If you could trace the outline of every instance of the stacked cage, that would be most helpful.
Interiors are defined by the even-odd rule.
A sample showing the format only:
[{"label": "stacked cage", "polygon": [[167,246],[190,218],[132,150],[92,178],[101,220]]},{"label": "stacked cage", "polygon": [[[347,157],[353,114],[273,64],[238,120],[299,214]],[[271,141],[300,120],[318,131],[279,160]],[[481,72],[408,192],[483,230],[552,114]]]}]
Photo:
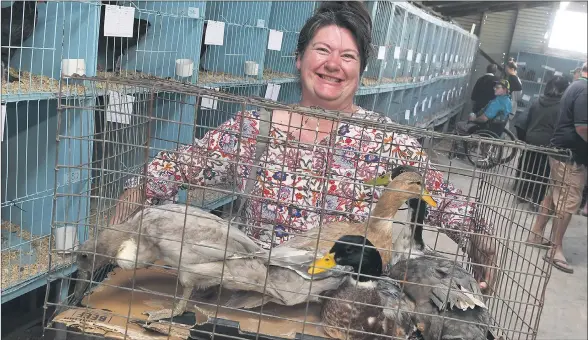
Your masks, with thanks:
[{"label": "stacked cage", "polygon": [[572,79],[572,73],[576,68],[581,67],[584,61],[542,54],[521,51],[516,54],[517,70],[518,75],[521,80],[523,86],[522,95],[518,102],[517,111],[523,111],[530,106],[532,101],[535,100],[543,94],[546,84],[555,76],[563,76]]},{"label": "stacked cage", "polygon": [[[233,116],[242,104],[220,101],[212,95],[198,97],[134,87],[104,87],[106,83],[86,84],[80,79],[60,77],[78,75],[141,80],[166,80],[197,85],[227,94],[265,98],[288,104],[297,103],[300,98],[300,86],[295,65],[295,47],[302,26],[317,8],[317,2],[87,1],[2,1],[3,32],[11,32],[9,40],[2,39],[3,65],[10,77],[2,80],[2,117],[7,119],[2,132],[3,179],[2,184],[2,260],[6,282],[2,284],[2,301],[6,302],[45,284],[48,270],[62,270],[65,277],[75,271],[68,249],[85,240],[88,234],[75,223],[88,224],[88,220],[105,218],[113,202],[87,199],[91,197],[117,198],[120,191],[128,185],[128,176],[144,172],[142,158],[189,143]],[[462,108],[459,100],[449,103],[443,94],[452,83],[468,79],[471,63],[461,72],[445,72],[441,56],[455,48],[477,45],[476,37],[407,3],[368,1],[374,24],[373,40],[376,53],[369,62],[355,100],[364,108],[376,111],[404,125],[428,126],[441,123]],[[220,187],[215,192],[203,190],[181,191],[173,200],[177,202],[198,201],[205,209],[214,210],[236,199],[229,189]],[[60,135],[77,136],[90,143],[62,150],[57,163],[90,164],[88,172],[72,167],[53,173]],[[52,194],[76,190],[79,195],[52,207]],[[59,109],[64,105],[79,107],[79,114],[70,113],[57,120]],[[48,267],[48,252],[51,247],[64,258]],[[20,38],[15,37],[17,23],[28,19]],[[444,42],[451,33],[463,38],[451,46]],[[152,111],[147,119],[133,116],[147,108]],[[476,51],[470,47],[463,57],[472,60]],[[69,223],[50,225],[53,217]],[[48,238],[53,228],[61,241]],[[130,145],[142,145],[145,150],[137,150]]]},{"label": "stacked cage", "polygon": [[[75,198],[96,201],[96,213],[83,219],[67,215],[54,215],[54,226],[78,224],[80,233],[91,237],[76,253],[77,277],[72,280],[73,294],[60,301],[47,301],[48,308],[57,307],[56,314],[50,315],[47,330],[136,339],[155,337],[198,339],[205,337],[228,337],[297,339],[308,336],[327,338],[348,335],[354,339],[372,331],[352,323],[335,332],[326,301],[333,301],[337,288],[317,301],[308,301],[319,293],[296,288],[320,285],[321,278],[306,274],[311,261],[326,254],[311,235],[308,240],[313,249],[297,248],[295,253],[280,253],[280,245],[267,252],[252,245],[249,253],[227,249],[243,234],[269,222],[272,239],[295,231],[286,228],[287,220],[273,220],[282,214],[319,212],[321,216],[353,216],[356,210],[327,204],[332,191],[311,207],[291,200],[307,191],[297,188],[296,181],[303,181],[303,188],[315,181],[355,183],[357,174],[336,175],[334,171],[321,172],[316,168],[302,170],[291,183],[292,159],[276,156],[275,151],[287,146],[294,151],[324,149],[327,154],[357,162],[369,156],[362,151],[346,149],[336,142],[329,146],[316,140],[312,145],[280,139],[275,132],[296,127],[266,121],[260,113],[286,110],[367,131],[381,130],[383,139],[390,138],[391,155],[379,155],[377,167],[383,171],[399,166],[410,139],[431,138],[432,148],[413,150],[422,156],[413,159],[411,182],[418,188],[389,186],[390,191],[411,189],[422,207],[423,182],[440,208],[430,210],[427,218],[412,217],[400,211],[392,213],[393,237],[416,238],[420,224],[425,253],[410,260],[416,267],[411,273],[403,269],[403,260],[393,265],[390,272],[401,276],[397,281],[401,308],[418,322],[406,332],[431,340],[433,329],[444,329],[467,338],[462,329],[476,330],[489,339],[535,339],[551,268],[541,253],[551,254],[551,245],[538,234],[541,246],[527,242],[531,225],[540,213],[520,206],[512,185],[538,185],[567,191],[566,183],[546,182],[548,176],[528,177],[517,175],[513,164],[499,164],[487,171],[427,157],[432,154],[445,155],[453,142],[513,148],[522,158],[531,153],[549,156],[570,157],[548,149],[491,139],[450,136],[419,128],[346,117],[333,112],[309,109],[245,95],[237,95],[173,81],[100,78],[73,76],[68,81],[83,81],[88,89],[105,88],[143,94],[134,101],[133,109],[105,106],[96,101],[86,108],[73,101],[63,101],[58,121],[73,120],[99,109],[126,116],[128,131],[143,131],[143,137],[113,144],[126,149],[100,161],[118,164],[134,154],[136,166],[145,170],[135,173],[103,167],[95,189],[80,192],[73,189],[56,191],[55,207]],[[114,203],[124,207],[121,188],[111,196],[102,194],[110,187],[105,179],[114,175],[134,179],[141,194],[148,182],[189,192],[193,190],[229,194],[240,199],[215,213],[201,201],[184,201],[172,206],[141,199],[142,210],[126,224],[110,224]],[[250,112],[249,120],[229,120],[219,129],[199,124],[200,107],[195,103],[212,96],[219,105]],[[438,309],[426,307],[433,300],[415,298],[415,286],[435,287],[437,299],[453,299],[448,290],[466,291],[467,299],[475,307],[444,305]],[[95,141],[92,135],[79,136],[68,131],[58,134],[59,150],[86,149]],[[65,158],[58,156],[56,172],[92,173],[91,162],[75,161],[67,151]],[[190,164],[204,171],[190,173],[191,180],[176,177],[152,178],[153,170]],[[179,104],[186,106],[182,112],[194,112],[191,121],[155,114]],[[235,150],[256,141],[265,145],[258,162]],[[214,270],[217,280],[210,290],[184,295],[189,284],[195,283],[195,291]],[[240,200],[250,200],[252,209],[261,208],[261,215],[235,215]],[[267,137],[256,135],[249,125],[257,119],[270,125]],[[485,267],[489,292],[478,296],[476,279]],[[263,273],[246,266],[233,266],[229,261],[256,261],[261,256]],[[207,254],[215,259],[207,267],[194,264],[194,254]],[[164,140],[157,126],[163,122],[179,133]],[[361,315],[378,317],[381,305],[358,310]],[[382,254],[388,251],[368,228],[367,235]],[[330,247],[339,239],[326,232],[317,236]],[[390,220],[390,217],[377,216],[371,200],[364,201],[372,213],[363,217]],[[187,313],[171,315],[182,299],[187,299]],[[129,246],[142,258],[128,266]],[[295,275],[283,285],[276,285],[284,271]],[[51,271],[51,279],[69,279],[63,272]],[[366,235],[361,219],[355,221],[358,235]],[[259,305],[260,294],[265,294],[273,300]],[[218,239],[208,227],[226,231]],[[198,275],[181,277],[183,272],[196,269]],[[296,232],[293,239],[306,240],[304,232]],[[259,182],[247,190],[247,177]],[[255,277],[256,284],[244,285],[242,280]],[[345,297],[360,305],[358,294]],[[107,264],[113,260],[121,266],[113,270]],[[283,300],[277,299],[275,291],[283,290]],[[170,253],[183,254],[175,263]],[[129,240],[138,232],[146,238]],[[284,193],[274,197],[265,190]],[[241,227],[231,224],[239,216]],[[403,195],[396,209],[405,205]],[[437,188],[431,178],[443,182]],[[395,241],[392,252],[400,251],[399,247]],[[395,336],[408,336],[399,329]],[[377,330],[377,336],[391,335]],[[551,216],[556,218],[557,206]]]}]

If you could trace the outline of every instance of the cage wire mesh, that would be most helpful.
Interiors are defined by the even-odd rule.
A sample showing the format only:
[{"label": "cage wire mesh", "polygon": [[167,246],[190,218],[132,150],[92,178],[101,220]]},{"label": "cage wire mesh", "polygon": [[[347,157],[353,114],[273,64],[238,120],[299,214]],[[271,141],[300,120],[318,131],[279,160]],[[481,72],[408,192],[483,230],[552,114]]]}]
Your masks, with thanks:
[{"label": "cage wire mesh", "polygon": [[[551,268],[541,254],[551,255],[551,245],[539,234],[540,244],[527,243],[531,225],[541,213],[557,218],[558,207],[548,213],[521,206],[533,190],[560,189],[566,195],[566,183],[549,182],[544,163],[537,165],[538,157],[567,156],[557,151],[503,140],[453,136],[394,123],[277,103],[231,87],[227,91],[163,80],[72,76],[67,81],[83,81],[87,88],[117,88],[123,96],[92,101],[65,100],[59,105],[58,127],[70,124],[98,111],[115,116],[119,122],[106,124],[102,139],[89,128],[80,133],[59,129],[56,177],[75,171],[96,176],[92,188],[81,191],[64,186],[55,190],[53,232],[64,226],[77,226],[82,245],[72,250],[78,272],[74,279],[57,270],[50,270],[50,279],[71,280],[70,295],[45,305],[58,308],[45,328],[56,331],[65,323],[68,332],[138,339],[154,333],[167,338],[199,338],[203,336],[299,338],[302,334],[323,337],[360,338],[374,331],[381,337],[440,339],[443,334],[434,332],[437,326],[445,332],[477,331],[484,338],[535,339]],[[379,293],[397,292],[384,305],[344,283],[352,269],[338,266],[322,274],[308,275],[310,262],[326,254],[341,235],[348,233],[367,236],[386,262],[402,259],[386,269]],[[442,157],[455,141],[514,149],[523,161],[534,157],[532,167],[517,165],[518,158],[483,171]],[[464,284],[457,273],[472,286],[464,286],[477,306],[462,312],[450,308],[440,311],[414,289],[415,285],[440,289],[441,301],[451,301],[450,292]],[[418,174],[398,187],[389,186],[388,191],[361,183],[400,165],[412,165]],[[382,315],[395,325],[373,329],[352,318],[332,318],[340,298],[350,300],[361,319]],[[407,198],[421,198],[424,182],[438,206],[429,210],[426,218],[413,213],[426,205],[421,199],[413,209],[404,211]],[[409,137],[435,140],[428,149],[415,150],[419,156],[406,160],[402,145]],[[360,147],[374,129],[389,148],[370,153]],[[315,117],[334,124],[328,131],[307,131],[301,117]],[[60,201],[87,200],[91,202],[75,214],[59,214]],[[268,139],[257,135],[262,109],[275,113],[270,117]],[[252,169],[255,140],[266,142],[257,170]],[[474,299],[482,273],[492,273],[486,280],[490,290]],[[446,281],[428,273],[426,269],[447,267]],[[92,144],[103,144],[102,159],[90,159]],[[416,269],[405,271],[403,258],[412,254]],[[191,314],[171,315],[183,300]],[[374,229],[372,220],[394,221],[384,229]],[[401,310],[414,318],[406,326],[396,313]],[[359,244],[361,272],[368,245]],[[364,175],[355,169],[361,163],[373,162]],[[198,105],[205,99],[218,103],[211,109]],[[300,141],[284,137],[298,130],[302,135]],[[162,199],[146,196],[148,192],[166,193]],[[253,189],[247,189],[247,177],[255,178]],[[173,169],[166,178],[152,176]],[[55,262],[59,252],[52,250],[50,260]],[[344,297],[338,295],[343,288],[352,290]],[[349,134],[343,127],[359,131],[358,135]],[[425,248],[418,253],[419,235]],[[310,224],[325,226],[303,231]],[[379,201],[386,213],[377,213]],[[145,312],[158,321],[148,322]],[[139,254],[137,265],[129,261]],[[218,205],[219,197],[229,198]],[[82,152],[87,158],[73,157]],[[190,286],[196,286],[192,299]],[[393,312],[382,314],[382,307]],[[341,221],[352,223],[343,228]]]}]

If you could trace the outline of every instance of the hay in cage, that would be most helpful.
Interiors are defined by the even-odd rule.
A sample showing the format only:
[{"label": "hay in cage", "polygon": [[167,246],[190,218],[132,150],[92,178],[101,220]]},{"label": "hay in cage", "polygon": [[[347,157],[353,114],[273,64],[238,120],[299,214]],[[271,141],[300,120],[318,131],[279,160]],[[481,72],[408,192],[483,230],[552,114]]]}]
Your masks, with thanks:
[{"label": "hay in cage", "polygon": [[[514,175],[517,159],[530,150],[547,155],[560,154],[555,150],[524,145],[520,143],[480,137],[455,136],[408,126],[342,115],[338,113],[267,101],[261,98],[236,95],[194,85],[162,80],[113,78],[109,79],[76,76],[72,78],[89,82],[104,82],[109,86],[132,86],[151,91],[166,91],[193,97],[214,95],[219,102],[228,102],[238,107],[245,106],[263,108],[269,111],[294,111],[303,116],[314,117],[364,131],[382,131],[377,136],[393,150],[388,163],[374,165],[383,169],[378,174],[405,163],[427,173],[413,173],[411,183],[421,188],[422,184],[431,185],[433,189],[428,189],[436,200],[436,209],[430,209],[423,223],[424,252],[430,251],[443,259],[448,266],[458,268],[471,285],[466,295],[477,306],[487,314],[480,327],[487,328],[494,338],[513,339],[535,339],[544,301],[544,289],[550,277],[550,264],[542,259],[541,252],[551,250],[550,246],[535,246],[526,242],[530,227],[539,213],[516,205],[517,193],[512,190],[512,182],[522,180]],[[319,195],[320,191],[312,188],[313,183],[319,183],[323,179],[332,186],[336,175],[325,170],[326,175],[318,174],[319,170],[313,168],[306,173],[296,174],[294,181],[303,181],[305,176],[311,178],[307,182],[297,183],[298,192],[283,190],[284,177],[299,169],[287,169],[294,159],[303,158],[298,155],[318,145],[342,164],[356,164],[347,160],[357,156],[357,163],[370,158],[364,151],[350,150],[334,141],[334,145],[321,144],[316,140],[308,147],[291,140],[282,140],[269,133],[275,153],[284,142],[293,153],[283,159],[278,154],[269,154],[260,166],[264,169],[255,172],[258,183],[246,193],[233,190],[233,180],[241,179],[234,169],[244,169],[245,160],[238,158],[227,161],[217,159],[210,163],[225,164],[230,168],[213,169],[221,174],[218,181],[212,180],[212,170],[200,168],[195,172],[202,178],[187,180],[193,183],[210,183],[203,188],[192,189],[187,194],[187,201],[168,209],[181,209],[181,214],[171,219],[158,205],[169,198],[154,198],[152,206],[142,205],[145,214],[134,214],[132,223],[108,226],[117,229],[108,246],[115,248],[115,254],[102,254],[106,256],[114,256],[132,229],[141,227],[147,238],[164,238],[178,243],[186,227],[193,231],[184,241],[188,261],[196,259],[191,252],[199,246],[208,247],[213,240],[213,231],[196,229],[209,218],[219,224],[215,230],[229,230],[228,224],[233,212],[221,219],[211,212],[197,210],[199,218],[192,217],[187,223],[186,208],[194,211],[212,201],[219,201],[223,196],[236,195],[240,199],[250,197],[248,213],[254,221],[246,221],[230,231],[246,233],[249,227],[253,236],[261,229],[270,233],[272,238],[257,238],[254,242],[273,243],[275,238],[294,235],[304,240],[305,232],[283,227],[295,213],[304,219],[316,210],[319,216],[348,216],[350,222],[359,224],[361,220],[357,215],[362,203],[374,208],[367,193],[350,199],[349,210],[342,204],[340,210],[328,199],[348,194],[329,187],[324,207],[303,202],[304,195]],[[166,268],[158,267],[173,256],[148,260],[151,267],[129,270],[119,268],[94,290],[83,287],[84,281],[79,279],[81,290],[88,293],[85,300],[88,304],[85,314],[77,307],[62,302],[52,303],[61,306],[66,311],[54,316],[53,322],[81,326],[87,318],[97,316],[92,322],[92,329],[109,329],[112,333],[116,329],[129,329],[134,339],[144,337],[148,328],[166,334],[163,328],[171,325],[168,319],[159,319],[156,324],[146,325],[144,312],[171,308],[178,303],[185,288],[176,278],[185,267],[177,268],[177,263],[165,262]],[[261,328],[265,335],[286,338],[296,338],[302,333],[328,338],[330,333],[321,319],[320,304],[310,300],[308,310],[305,303],[275,307],[277,299],[261,307],[236,309],[227,303],[218,305],[222,294],[205,297],[205,292],[196,289],[186,307],[187,313],[173,319],[176,324],[185,317],[189,319],[186,324],[190,327],[197,323],[203,327],[214,323],[214,318],[237,321],[254,334]],[[245,132],[232,134],[228,131],[216,140],[210,135],[206,143],[194,143],[198,152],[209,151],[196,158],[189,158],[188,145],[183,149],[187,158],[182,159],[176,146],[187,141],[171,141],[170,153],[158,156],[153,172],[148,172],[148,177],[160,170],[167,178],[152,177],[151,188],[156,191],[173,182],[177,185],[170,195],[177,193],[176,189],[190,185],[186,181],[191,167],[202,167],[213,154],[219,157],[233,156],[232,149],[222,149],[241,143],[249,143],[256,138],[244,137]],[[506,162],[498,158],[488,168],[480,169],[475,161],[471,165],[443,156],[457,143],[485,144],[502,149],[503,154],[515,152]],[[386,224],[390,234],[374,234],[376,243],[388,238],[403,236],[395,241],[393,247],[400,247],[407,241],[412,229],[407,221],[411,218],[411,209],[404,209],[408,204],[403,197],[395,209],[392,227]],[[489,291],[473,299],[479,283],[471,284],[483,266],[495,277],[488,279]],[[294,264],[275,263],[279,269],[302,273],[309,268],[308,262]],[[189,119],[181,123],[187,135],[193,136],[198,124]],[[260,259],[263,250],[238,257],[236,252],[231,260]],[[253,275],[245,270],[232,273],[229,267],[223,276],[229,281],[232,275],[238,274],[240,278]],[[163,243],[149,243],[148,248],[140,248],[149,256],[151,250],[162,251]],[[162,97],[161,101],[146,102],[147,111],[156,109],[156,105],[167,105]],[[336,179],[341,182],[353,180],[355,175],[350,171]],[[417,139],[433,141],[426,149],[418,145]],[[343,136],[339,142],[351,143],[358,136]],[[195,105],[186,101],[186,112],[195,112]],[[129,148],[144,151],[145,144],[128,145]],[[336,240],[322,237],[321,243],[332,245]],[[182,165],[178,174],[171,170],[173,163]],[[65,135],[62,140],[79,140],[84,138]],[[104,176],[108,176],[108,172],[117,173],[120,169],[104,169]],[[137,123],[125,128],[141,130],[141,125]],[[229,240],[214,240],[224,244],[236,241],[228,236]],[[437,320],[441,317],[432,310],[429,317]],[[76,193],[62,193],[65,198],[76,197]],[[405,278],[401,285],[405,288],[412,283]],[[311,249],[294,248],[306,255]],[[219,145],[220,150],[208,150],[215,143]],[[378,246],[384,252],[391,247],[392,241],[386,247]],[[548,183],[565,188],[567,183]],[[316,247],[317,241],[312,238],[312,252]],[[84,169],[87,164],[69,165]],[[111,197],[97,199],[112,199],[118,197],[119,191]],[[229,261],[215,258],[214,263]],[[300,202],[288,198],[300,196]],[[259,216],[254,216],[255,208],[260,210]],[[271,315],[273,307],[281,311]],[[185,326],[176,332],[185,334]],[[71,108],[65,105],[64,112],[68,113]],[[314,231],[322,230],[326,221]],[[484,256],[489,263],[479,262]],[[196,274],[204,276],[204,268]],[[51,272],[51,276],[58,277],[59,273]],[[405,161],[410,153],[415,157]],[[308,217],[303,223],[313,223]],[[431,264],[427,269],[440,267]],[[284,290],[295,288],[278,286]],[[101,210],[94,204],[93,211]],[[150,158],[140,162],[156,161]],[[363,226],[357,232],[363,235]],[[357,181],[352,186],[362,186]],[[99,318],[110,321],[97,322]],[[177,132],[177,125],[170,128]],[[410,310],[414,315],[418,315],[415,310]],[[223,286],[221,290],[231,292]],[[432,255],[422,256],[423,260]],[[88,110],[96,109],[89,105]],[[166,254],[174,251],[167,249]],[[423,284],[417,280],[414,284]]]},{"label": "hay in cage", "polygon": [[379,82],[376,78],[368,77],[363,77],[362,80],[362,84],[365,86],[375,86],[381,84],[389,84],[394,82],[393,79],[385,77],[382,77],[380,81]]},{"label": "hay in cage", "polygon": [[[10,68],[10,74],[19,78],[18,82],[2,82],[2,95],[34,93],[59,93],[59,80],[53,79],[43,75],[32,74],[32,73],[25,71],[19,71],[13,68]],[[64,84],[64,89],[63,94],[70,95],[80,95],[84,93],[85,89],[82,85],[76,84]]]},{"label": "hay in cage", "polygon": [[[50,254],[50,245],[54,243],[54,238],[50,235],[36,237],[28,231],[20,229],[21,227],[9,221],[2,221],[1,229],[21,239],[26,242],[15,246],[14,249],[2,250],[1,255],[2,281],[2,290],[5,290],[15,285],[46,273],[49,271],[49,263],[51,255],[51,269],[61,268],[65,265],[72,263],[72,256],[69,254]],[[11,236],[6,236],[9,240]]]},{"label": "hay in cage", "polygon": [[198,76],[198,83],[201,84],[229,83],[233,83],[237,84],[245,82],[246,78],[241,76],[237,76],[232,74],[223,72],[203,71],[199,71]]},{"label": "hay in cage", "polygon": [[266,81],[270,81],[276,79],[296,79],[296,76],[292,74],[288,73],[273,71],[272,69],[266,68],[263,72],[263,79]]}]

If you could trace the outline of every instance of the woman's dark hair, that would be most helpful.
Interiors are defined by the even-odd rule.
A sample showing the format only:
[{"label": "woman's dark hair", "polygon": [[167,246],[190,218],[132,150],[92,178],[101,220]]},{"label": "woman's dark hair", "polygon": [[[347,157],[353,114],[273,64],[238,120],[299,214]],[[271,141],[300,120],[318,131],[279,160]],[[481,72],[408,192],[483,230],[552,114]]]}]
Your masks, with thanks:
[{"label": "woman's dark hair", "polygon": [[570,84],[569,80],[565,77],[561,76],[554,76],[546,85],[544,92],[544,95],[548,97],[558,97],[562,96],[565,91]]},{"label": "woman's dark hair", "polygon": [[324,1],[320,6],[312,17],[308,19],[300,32],[296,50],[296,56],[302,57],[309,43],[319,29],[326,26],[335,25],[349,30],[353,35],[359,50],[360,64],[360,76],[366,67],[369,58],[372,52],[371,40],[372,34],[372,20],[365,4],[360,1]]},{"label": "woman's dark hair", "polygon": [[496,64],[489,64],[486,69],[487,73],[491,73],[496,74],[498,70],[498,68]]}]

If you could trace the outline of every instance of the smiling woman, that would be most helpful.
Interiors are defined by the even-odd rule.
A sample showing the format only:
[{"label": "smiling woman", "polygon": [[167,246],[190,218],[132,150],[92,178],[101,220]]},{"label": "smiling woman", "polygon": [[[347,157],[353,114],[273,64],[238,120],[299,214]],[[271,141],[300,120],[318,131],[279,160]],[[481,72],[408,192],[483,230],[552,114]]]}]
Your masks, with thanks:
[{"label": "smiling woman", "polygon": [[[406,135],[378,130],[330,120],[307,117],[297,113],[285,111],[272,111],[269,132],[272,139],[259,161],[262,170],[257,172],[253,189],[245,193],[254,196],[247,201],[240,215],[246,234],[267,249],[282,244],[293,236],[329,222],[349,220],[364,221],[381,192],[377,191],[372,195],[372,186],[363,183],[386,172],[389,168],[400,164],[416,166],[427,163],[427,156],[416,139]],[[299,71],[302,96],[299,105],[338,111],[346,115],[369,121],[393,124],[390,119],[355,105],[353,101],[361,75],[371,54],[372,21],[363,2],[345,1],[341,2],[324,2],[302,28],[297,45],[296,66]],[[256,151],[256,136],[260,134],[260,112],[251,110],[236,113],[234,117],[192,144],[181,147],[178,151],[162,151],[148,164],[145,185],[145,202],[142,197],[138,179],[131,180],[120,200],[135,203],[155,204],[174,198],[183,183],[205,186],[232,182],[235,177],[239,178],[237,191],[244,192]],[[434,214],[429,214],[429,223],[437,227],[480,232],[492,232],[486,224],[474,218],[474,206],[456,199],[461,193],[443,180],[443,173],[428,167],[425,177],[427,189],[442,200]],[[138,205],[118,204],[112,222],[119,223],[127,219]],[[457,232],[451,236],[457,243],[462,241]],[[486,255],[492,254],[494,249],[482,249]],[[491,273],[487,272],[482,279],[488,281]]]}]

